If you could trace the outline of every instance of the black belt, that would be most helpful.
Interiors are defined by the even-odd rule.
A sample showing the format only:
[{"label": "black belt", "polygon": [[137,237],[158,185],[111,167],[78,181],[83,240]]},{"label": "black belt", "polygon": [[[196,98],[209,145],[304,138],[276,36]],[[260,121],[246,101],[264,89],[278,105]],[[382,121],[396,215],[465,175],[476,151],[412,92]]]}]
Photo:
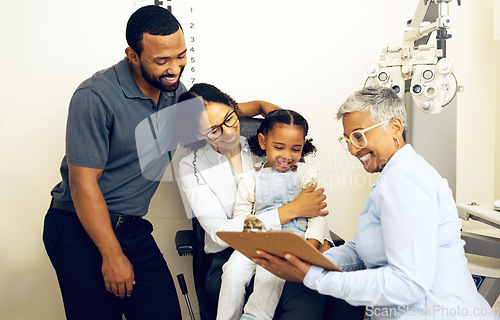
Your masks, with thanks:
[{"label": "black belt", "polygon": [[[143,218],[140,216],[125,215],[116,213],[109,212],[112,227],[115,229],[131,226],[141,219]],[[76,213],[76,211],[73,202],[68,202],[60,201],[54,198],[53,197],[50,206],[52,208]]]}]

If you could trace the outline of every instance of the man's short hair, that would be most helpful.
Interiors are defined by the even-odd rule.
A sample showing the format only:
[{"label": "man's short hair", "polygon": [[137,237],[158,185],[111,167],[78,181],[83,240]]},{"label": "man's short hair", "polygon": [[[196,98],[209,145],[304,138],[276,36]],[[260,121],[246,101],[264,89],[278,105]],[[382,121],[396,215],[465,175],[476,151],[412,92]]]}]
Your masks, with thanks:
[{"label": "man's short hair", "polygon": [[152,35],[162,35],[160,36],[171,35],[181,28],[180,24],[176,18],[166,9],[162,7],[153,5],[148,5],[150,6],[141,7],[132,14],[128,21],[126,29],[126,36],[127,42],[134,52],[140,56],[143,50],[142,42],[144,33],[148,33]]}]

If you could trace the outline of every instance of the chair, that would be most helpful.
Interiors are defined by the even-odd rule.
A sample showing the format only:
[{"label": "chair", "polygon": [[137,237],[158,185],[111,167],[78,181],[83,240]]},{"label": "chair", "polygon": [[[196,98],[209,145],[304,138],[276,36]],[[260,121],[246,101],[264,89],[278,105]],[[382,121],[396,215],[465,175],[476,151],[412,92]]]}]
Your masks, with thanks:
[{"label": "chair", "polygon": [[200,314],[201,320],[212,320],[216,318],[216,307],[210,300],[204,284],[205,275],[210,265],[210,258],[204,251],[204,230],[196,218],[192,218],[192,230],[183,230],[177,231],[175,239],[176,246],[179,256],[192,255],[193,257],[193,271],[194,283]]},{"label": "chair", "polygon": [[[202,320],[212,320],[216,318],[216,306],[211,302],[204,285],[205,275],[209,268],[210,258],[204,251],[204,231],[196,218],[192,218],[192,230],[183,230],[177,231],[175,240],[177,251],[180,256],[193,255],[193,269],[194,283],[200,311],[200,316]],[[240,135],[248,137],[255,134],[262,121],[262,118],[242,118],[240,121]],[[337,235],[330,231],[331,236],[335,246],[340,246],[346,242]]]}]

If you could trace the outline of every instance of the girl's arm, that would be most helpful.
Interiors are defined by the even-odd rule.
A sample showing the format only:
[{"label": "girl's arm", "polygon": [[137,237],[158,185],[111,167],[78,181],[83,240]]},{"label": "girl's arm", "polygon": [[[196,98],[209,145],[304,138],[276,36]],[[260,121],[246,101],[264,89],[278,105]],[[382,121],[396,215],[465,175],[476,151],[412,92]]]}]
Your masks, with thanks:
[{"label": "girl's arm", "polygon": [[[324,242],[327,229],[327,222],[326,217],[322,216],[318,216],[316,217],[311,217],[307,218],[307,229],[305,234],[305,238],[314,246],[318,249]],[[315,182],[319,182],[319,169],[317,166],[313,166],[302,163],[298,164],[297,172],[301,178],[301,187],[304,189],[308,187]]]},{"label": "girl's arm", "polygon": [[308,238],[307,241],[317,249],[319,250],[319,248],[324,244],[322,243],[321,243],[317,240],[316,239]]},{"label": "girl's arm", "polygon": [[243,174],[238,184],[238,190],[236,195],[236,199],[233,214],[233,218],[243,217],[247,217],[248,215],[253,213],[254,206],[255,200],[255,181],[252,170],[250,172]]},{"label": "girl's arm", "polygon": [[[219,231],[242,231],[244,218],[236,219],[231,219],[226,215],[226,211],[232,211],[235,202],[229,202],[226,204],[222,204],[218,197],[205,181],[198,171],[197,177],[194,173],[194,166],[192,163],[193,157],[186,157],[180,161],[179,168],[179,174],[178,181],[180,188],[184,193],[188,203],[184,206],[190,206],[193,214],[198,220],[205,231],[215,243],[225,248],[229,246],[219,238],[215,233]],[[200,166],[199,158],[196,165]]]},{"label": "girl's arm", "polygon": [[[199,172],[195,176],[194,172],[193,157],[186,157],[179,163],[179,174],[178,181],[181,189],[185,195],[188,203],[186,207],[190,206],[194,215],[198,220],[205,231],[215,243],[224,248],[229,246],[215,234],[219,231],[242,231],[245,218],[250,209],[241,209],[242,214],[236,217],[233,216],[233,211],[235,204],[235,197],[236,189],[230,188],[228,184],[217,190],[214,185],[218,183],[220,184],[222,179],[228,180],[232,180],[232,174],[229,165],[219,164],[218,165],[210,164],[211,167],[205,170],[212,170],[214,178],[219,180],[208,183]],[[260,214],[259,218],[263,223],[266,229],[271,230],[280,229],[281,225],[277,209]],[[198,170],[203,166],[199,149],[198,154],[197,166]],[[221,203],[222,199],[226,199],[225,203]],[[225,194],[217,194],[216,192]]]}]

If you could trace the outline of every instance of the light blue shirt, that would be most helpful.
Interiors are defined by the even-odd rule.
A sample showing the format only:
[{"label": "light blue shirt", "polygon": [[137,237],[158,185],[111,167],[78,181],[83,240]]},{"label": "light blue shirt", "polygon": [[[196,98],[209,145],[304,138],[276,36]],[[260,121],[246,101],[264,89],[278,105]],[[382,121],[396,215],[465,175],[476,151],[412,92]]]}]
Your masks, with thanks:
[{"label": "light blue shirt", "polygon": [[321,293],[344,299],[354,305],[373,306],[367,308],[367,315],[374,319],[495,319],[494,314],[486,301],[477,291],[468,269],[463,247],[465,242],[460,238],[461,221],[458,217],[454,199],[446,181],[409,145],[405,145],[392,156],[382,171],[367,200],[358,220],[358,230],[353,240],[343,246],[331,249],[324,254],[346,272],[330,272],[312,265],[304,280],[305,285]]}]

